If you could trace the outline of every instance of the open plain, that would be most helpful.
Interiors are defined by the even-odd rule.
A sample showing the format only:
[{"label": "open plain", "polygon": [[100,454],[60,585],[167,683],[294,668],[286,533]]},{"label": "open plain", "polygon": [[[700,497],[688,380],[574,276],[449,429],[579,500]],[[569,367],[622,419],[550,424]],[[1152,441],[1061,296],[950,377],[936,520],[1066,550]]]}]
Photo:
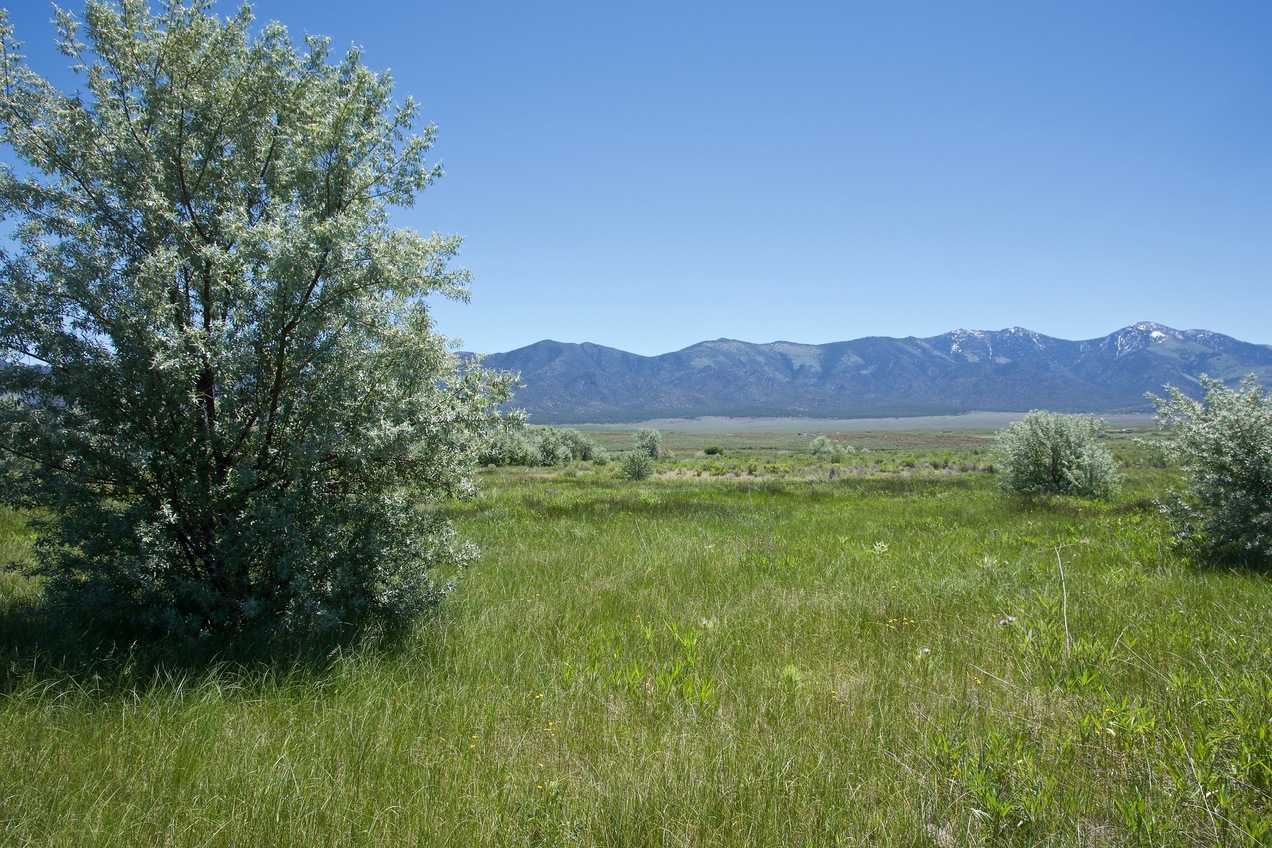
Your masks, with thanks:
[{"label": "open plain", "polygon": [[[483,471],[481,495],[448,509],[484,554],[437,611],[413,632],[375,643],[337,644],[305,660],[264,655],[191,661],[170,650],[119,645],[94,652],[34,625],[22,613],[39,586],[11,573],[0,584],[4,634],[0,673],[0,845],[911,845],[1268,845],[1272,815],[1272,587],[1264,573],[1194,563],[1176,549],[1156,503],[1178,477],[1139,434],[1108,435],[1127,482],[1112,502],[1013,498],[998,490],[985,430],[833,432],[834,452],[812,456],[802,431],[833,431],[826,423],[712,432],[669,430],[652,479],[623,480],[615,463]],[[31,535],[18,515],[6,514],[1,545],[7,558],[26,558]],[[631,433],[610,429],[595,434],[619,451]]]}]

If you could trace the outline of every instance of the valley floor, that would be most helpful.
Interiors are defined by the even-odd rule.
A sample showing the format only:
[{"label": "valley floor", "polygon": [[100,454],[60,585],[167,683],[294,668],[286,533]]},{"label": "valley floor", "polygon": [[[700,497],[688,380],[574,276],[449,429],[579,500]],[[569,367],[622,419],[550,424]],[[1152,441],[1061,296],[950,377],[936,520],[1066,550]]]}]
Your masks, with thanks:
[{"label": "valley floor", "polygon": [[[631,430],[648,427],[708,435],[723,433],[839,432],[844,433],[876,432],[965,431],[994,431],[1024,418],[1028,411],[1014,412],[976,412],[954,415],[877,418],[825,419],[789,417],[761,418],[731,418],[710,416],[697,418],[663,419],[617,424],[573,424],[583,430]],[[1150,414],[1118,414],[1099,416],[1112,428],[1145,428],[1154,426],[1154,416]]]}]

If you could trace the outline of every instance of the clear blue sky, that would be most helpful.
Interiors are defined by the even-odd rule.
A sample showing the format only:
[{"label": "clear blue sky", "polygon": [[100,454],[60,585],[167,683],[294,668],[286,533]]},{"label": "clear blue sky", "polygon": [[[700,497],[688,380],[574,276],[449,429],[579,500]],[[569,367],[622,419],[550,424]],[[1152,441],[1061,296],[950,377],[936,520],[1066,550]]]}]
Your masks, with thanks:
[{"label": "clear blue sky", "polygon": [[[368,66],[392,70],[400,95],[414,95],[441,132],[436,152],[448,175],[396,219],[404,226],[465,236],[462,263],[475,273],[471,304],[437,306],[439,328],[475,351],[505,351],[543,339],[591,341],[647,355],[717,337],[821,343],[870,335],[934,335],[951,329],[1019,326],[1065,338],[1094,338],[1141,319],[1272,343],[1272,2],[800,2],[402,2],[259,0],[257,16],[365,48]],[[52,46],[51,7],[39,0],[7,0],[19,35],[40,71],[65,65]]]}]

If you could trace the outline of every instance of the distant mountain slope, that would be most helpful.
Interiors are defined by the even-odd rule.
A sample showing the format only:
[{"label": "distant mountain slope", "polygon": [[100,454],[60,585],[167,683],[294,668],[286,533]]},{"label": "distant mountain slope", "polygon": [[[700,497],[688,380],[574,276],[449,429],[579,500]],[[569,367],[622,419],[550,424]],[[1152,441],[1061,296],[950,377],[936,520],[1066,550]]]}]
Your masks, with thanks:
[{"label": "distant mountain slope", "polygon": [[513,401],[537,423],[622,422],[668,417],[743,416],[869,417],[950,414],[973,411],[1013,411],[1041,408],[1057,411],[1111,412],[1149,411],[1145,392],[1160,393],[1167,383],[1192,392],[1201,374],[1232,381],[1254,372],[1265,385],[1272,382],[1272,348],[1201,330],[1181,331],[1148,322],[1132,325],[1103,338],[1083,341],[1056,339],[1016,327],[994,332],[959,330],[929,338],[871,337],[817,346],[780,341],[761,345],[726,339],[703,342],[676,352],[647,357],[597,345],[545,341],[484,359],[488,367],[520,373],[524,387]]}]

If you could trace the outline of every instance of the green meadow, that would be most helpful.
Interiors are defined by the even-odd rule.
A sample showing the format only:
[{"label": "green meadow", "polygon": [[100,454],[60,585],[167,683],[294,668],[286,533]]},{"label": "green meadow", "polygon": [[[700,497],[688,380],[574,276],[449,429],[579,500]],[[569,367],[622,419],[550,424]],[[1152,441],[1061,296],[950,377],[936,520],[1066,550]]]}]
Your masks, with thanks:
[{"label": "green meadow", "polygon": [[[1112,502],[1011,498],[998,490],[986,433],[884,430],[833,435],[835,451],[814,456],[793,431],[664,432],[667,455],[646,482],[623,480],[617,464],[483,471],[481,496],[447,508],[483,555],[444,604],[412,632],[292,658],[186,658],[161,646],[86,647],[72,635],[47,633],[26,611],[39,587],[15,573],[0,574],[0,845],[152,846],[416,845],[497,846],[1137,846],[1272,845],[1272,584],[1266,574],[1192,562],[1175,548],[1157,504],[1178,476],[1130,433],[1109,436],[1127,483]],[[34,539],[20,515],[0,514],[0,560],[26,560]],[[612,428],[593,434],[615,451],[630,443],[630,433]]]}]

